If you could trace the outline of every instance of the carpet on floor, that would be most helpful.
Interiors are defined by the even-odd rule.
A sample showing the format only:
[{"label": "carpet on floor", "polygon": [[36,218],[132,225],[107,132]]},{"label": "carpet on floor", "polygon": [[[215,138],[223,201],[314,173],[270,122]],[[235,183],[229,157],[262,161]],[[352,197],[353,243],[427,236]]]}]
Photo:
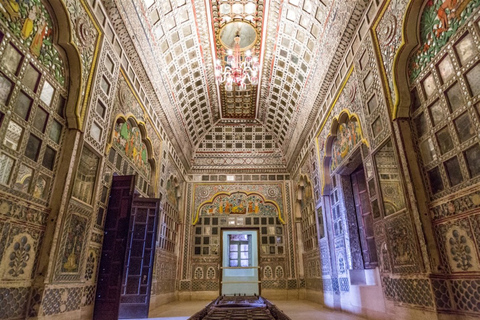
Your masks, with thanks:
[{"label": "carpet on floor", "polygon": [[188,319],[191,320],[292,320],[281,311],[272,303],[266,299],[260,296],[220,296],[209,304],[204,308]]}]

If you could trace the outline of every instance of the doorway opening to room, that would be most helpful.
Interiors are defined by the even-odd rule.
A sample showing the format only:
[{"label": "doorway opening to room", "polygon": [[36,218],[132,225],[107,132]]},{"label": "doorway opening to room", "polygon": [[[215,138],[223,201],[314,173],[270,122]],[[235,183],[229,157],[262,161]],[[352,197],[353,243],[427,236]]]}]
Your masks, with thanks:
[{"label": "doorway opening to room", "polygon": [[260,295],[258,244],[258,230],[234,230],[222,229],[222,248],[221,284],[220,295]]}]

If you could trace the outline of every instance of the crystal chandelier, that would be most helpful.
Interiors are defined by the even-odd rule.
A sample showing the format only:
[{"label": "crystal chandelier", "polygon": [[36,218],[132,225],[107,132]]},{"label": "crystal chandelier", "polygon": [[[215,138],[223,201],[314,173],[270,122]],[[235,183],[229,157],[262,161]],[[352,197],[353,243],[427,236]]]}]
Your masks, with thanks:
[{"label": "crystal chandelier", "polygon": [[241,53],[240,48],[240,35],[237,33],[234,38],[234,45],[233,50],[229,49],[227,52],[228,56],[224,67],[221,59],[217,59],[215,69],[215,77],[218,84],[225,83],[225,91],[233,91],[233,85],[237,85],[237,90],[243,91],[246,90],[248,82],[249,83],[254,86],[258,85],[259,64],[258,57],[252,56],[252,52],[249,50],[246,51],[244,57]]}]

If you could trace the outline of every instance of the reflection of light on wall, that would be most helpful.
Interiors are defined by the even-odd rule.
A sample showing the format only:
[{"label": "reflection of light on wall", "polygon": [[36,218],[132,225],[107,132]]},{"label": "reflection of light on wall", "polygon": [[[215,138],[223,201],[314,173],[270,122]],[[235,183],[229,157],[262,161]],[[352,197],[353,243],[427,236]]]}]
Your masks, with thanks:
[{"label": "reflection of light on wall", "polygon": [[227,175],[226,179],[228,180],[226,181],[234,181],[235,179],[233,175]]}]

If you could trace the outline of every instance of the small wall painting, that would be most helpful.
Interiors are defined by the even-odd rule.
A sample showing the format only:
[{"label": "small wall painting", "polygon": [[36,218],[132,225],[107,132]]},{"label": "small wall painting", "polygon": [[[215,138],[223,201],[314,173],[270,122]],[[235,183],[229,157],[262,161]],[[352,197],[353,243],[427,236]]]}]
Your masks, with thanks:
[{"label": "small wall painting", "polygon": [[69,223],[67,225],[67,229],[65,235],[65,247],[62,259],[61,271],[69,273],[77,273],[79,270],[80,259],[85,241],[86,226],[88,226],[87,219],[78,216],[72,213]]},{"label": "small wall painting", "polygon": [[124,122],[117,122],[116,126],[115,126],[113,142],[114,146],[128,157],[142,173],[150,177],[151,168],[148,159],[148,154],[146,146],[142,139],[142,135],[139,128],[131,123],[129,120]]},{"label": "small wall painting", "polygon": [[349,120],[345,123],[341,123],[338,127],[336,132],[336,136],[334,140],[332,145],[331,164],[331,170],[334,171],[343,160],[350,152],[362,139],[361,130],[358,121],[353,120]]}]

